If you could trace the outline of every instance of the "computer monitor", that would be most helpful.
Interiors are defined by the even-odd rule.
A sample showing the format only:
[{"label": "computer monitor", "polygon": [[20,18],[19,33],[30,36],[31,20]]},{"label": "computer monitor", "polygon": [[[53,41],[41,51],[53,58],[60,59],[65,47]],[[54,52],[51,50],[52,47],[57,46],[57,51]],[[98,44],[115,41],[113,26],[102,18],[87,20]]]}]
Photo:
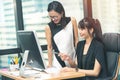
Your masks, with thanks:
[{"label": "computer monitor", "polygon": [[43,69],[47,68],[46,67],[45,63],[44,58],[41,47],[35,32],[33,31],[22,31],[24,30],[16,32],[18,33],[18,40],[20,45],[20,49],[21,47],[23,54],[27,49],[29,52],[27,59],[26,64],[27,65],[33,68]]}]

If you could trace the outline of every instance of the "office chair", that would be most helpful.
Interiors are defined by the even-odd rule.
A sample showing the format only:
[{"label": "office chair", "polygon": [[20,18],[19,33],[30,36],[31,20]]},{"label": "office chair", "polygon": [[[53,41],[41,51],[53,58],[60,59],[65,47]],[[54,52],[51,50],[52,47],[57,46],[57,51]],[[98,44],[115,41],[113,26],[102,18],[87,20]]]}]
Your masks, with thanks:
[{"label": "office chair", "polygon": [[[119,58],[120,56],[120,34],[117,36],[119,37],[118,40],[118,44],[119,54]],[[118,79],[119,80],[120,80],[120,57],[119,59],[119,65],[118,63],[119,68]]]},{"label": "office chair", "polygon": [[106,55],[106,59],[107,69],[108,74],[107,78],[101,79],[102,80],[117,80],[118,74],[118,67],[119,59],[120,45],[120,34],[116,33],[104,33],[102,37],[103,42],[105,46],[106,52],[105,57]]}]

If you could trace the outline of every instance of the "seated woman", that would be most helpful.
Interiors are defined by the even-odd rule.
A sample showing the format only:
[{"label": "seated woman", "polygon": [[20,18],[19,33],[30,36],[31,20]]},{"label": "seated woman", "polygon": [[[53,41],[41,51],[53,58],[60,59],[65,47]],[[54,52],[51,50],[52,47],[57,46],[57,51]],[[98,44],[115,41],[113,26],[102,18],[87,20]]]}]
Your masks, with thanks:
[{"label": "seated woman", "polygon": [[[99,21],[88,17],[83,19],[79,22],[79,27],[78,25],[80,36],[86,40],[80,41],[78,43],[76,53],[76,57],[77,57],[76,61],[73,61],[69,55],[61,53],[59,55],[63,61],[68,61],[71,65],[73,68],[66,67],[62,68],[61,72],[75,71],[84,73],[87,75],[85,76],[84,80],[94,80],[99,78],[103,78],[107,76],[106,67],[105,58],[105,54],[103,53],[105,53],[103,44],[101,38],[102,34],[100,25]],[[84,78],[82,78],[78,79],[81,80]],[[77,67],[77,68],[74,67],[78,66]]]}]

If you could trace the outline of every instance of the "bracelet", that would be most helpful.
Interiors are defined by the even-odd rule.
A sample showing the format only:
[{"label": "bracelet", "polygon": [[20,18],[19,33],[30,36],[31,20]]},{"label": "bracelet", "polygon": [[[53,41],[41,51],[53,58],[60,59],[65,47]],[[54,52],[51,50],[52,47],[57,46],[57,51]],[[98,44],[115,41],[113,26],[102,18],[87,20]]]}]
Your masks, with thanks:
[{"label": "bracelet", "polygon": [[75,71],[78,72],[78,67],[76,65]]}]

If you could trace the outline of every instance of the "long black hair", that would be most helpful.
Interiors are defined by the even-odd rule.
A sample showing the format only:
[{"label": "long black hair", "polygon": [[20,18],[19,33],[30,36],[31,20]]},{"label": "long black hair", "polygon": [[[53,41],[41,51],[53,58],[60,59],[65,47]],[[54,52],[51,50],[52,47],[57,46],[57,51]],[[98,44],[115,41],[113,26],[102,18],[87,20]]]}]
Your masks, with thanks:
[{"label": "long black hair", "polygon": [[83,19],[79,22],[78,27],[78,28],[83,29],[87,28],[89,33],[91,33],[89,31],[92,27],[94,30],[94,31],[92,35],[94,37],[99,41],[102,42],[102,32],[100,23],[98,19],[94,19],[90,17],[87,17]]},{"label": "long black hair", "polygon": [[63,6],[60,2],[56,1],[53,1],[48,4],[48,8],[47,11],[49,12],[53,10],[58,13],[61,14],[63,13],[63,15],[59,24],[62,26],[63,26],[63,29],[65,27],[67,23],[66,20],[65,11]]},{"label": "long black hair", "polygon": [[48,7],[47,11],[49,12],[53,10],[59,13],[60,15],[63,11],[63,17],[65,17],[65,11],[61,3],[57,1],[52,1],[52,2],[48,4]]}]

